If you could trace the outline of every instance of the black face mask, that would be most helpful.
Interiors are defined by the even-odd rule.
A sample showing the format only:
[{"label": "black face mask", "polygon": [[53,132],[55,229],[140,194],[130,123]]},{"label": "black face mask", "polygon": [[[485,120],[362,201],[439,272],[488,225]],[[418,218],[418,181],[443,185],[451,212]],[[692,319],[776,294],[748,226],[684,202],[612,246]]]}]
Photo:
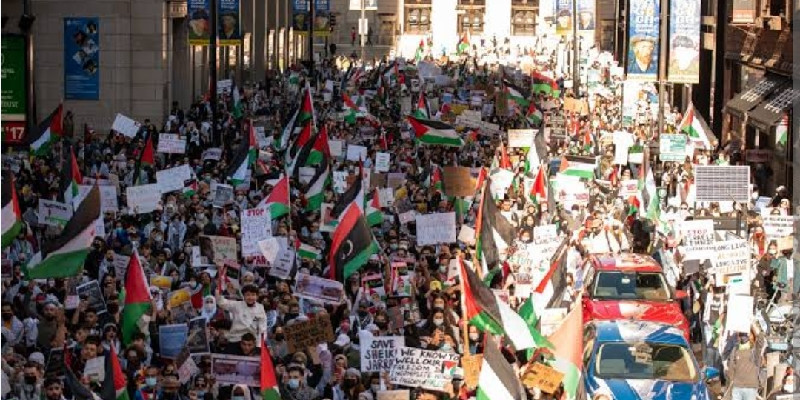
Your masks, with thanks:
[{"label": "black face mask", "polygon": [[286,321],[291,320],[298,317],[299,315],[299,313],[286,313],[285,316],[284,320]]},{"label": "black face mask", "polygon": [[37,382],[37,378],[36,376],[26,375],[25,374],[24,379],[25,384],[31,385],[35,385]]},{"label": "black face mask", "polygon": [[282,333],[280,333],[275,335],[275,340],[278,341],[283,341],[285,339],[285,335]]},{"label": "black face mask", "polygon": [[13,314],[11,313],[3,313],[2,316],[2,320],[7,321],[11,320],[13,318]]},{"label": "black face mask", "polygon": [[356,380],[349,379],[345,379],[343,385],[345,388],[352,388],[356,386]]},{"label": "black face mask", "polygon": [[381,329],[386,329],[388,325],[388,322],[386,321],[376,321],[375,324]]}]

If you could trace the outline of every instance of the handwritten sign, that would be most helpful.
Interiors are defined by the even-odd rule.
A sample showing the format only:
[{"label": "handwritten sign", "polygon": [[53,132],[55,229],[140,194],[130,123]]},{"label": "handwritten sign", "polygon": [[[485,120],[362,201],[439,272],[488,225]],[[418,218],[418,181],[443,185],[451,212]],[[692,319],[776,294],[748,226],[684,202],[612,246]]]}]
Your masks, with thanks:
[{"label": "handwritten sign", "polygon": [[192,179],[192,171],[188,164],[184,164],[179,166],[167,169],[156,171],[156,178],[159,189],[162,194],[174,191],[179,191],[183,189],[185,181]]},{"label": "handwritten sign", "polygon": [[549,393],[554,393],[559,387],[565,374],[553,368],[538,362],[533,364],[528,368],[523,376],[522,381],[523,385],[529,388],[539,388],[542,392]]},{"label": "handwritten sign", "polygon": [[344,141],[340,140],[329,140],[328,143],[330,151],[332,157],[341,157],[343,153],[344,145]]},{"label": "handwritten sign", "polygon": [[536,129],[508,129],[508,148],[528,148],[532,146],[534,138],[536,134]]},{"label": "handwritten sign", "polygon": [[367,148],[363,146],[350,144],[347,146],[346,159],[348,161],[364,161],[367,157]]},{"label": "handwritten sign", "polygon": [[41,225],[47,225],[59,227],[64,227],[71,218],[73,213],[71,206],[60,202],[42,199],[40,199],[38,206],[38,223]]},{"label": "handwritten sign", "polygon": [[716,239],[714,231],[713,220],[709,219],[699,220],[681,221],[678,225],[677,230],[678,234],[682,239],[685,251],[685,260],[700,260],[712,258],[715,250],[715,243]]},{"label": "handwritten sign", "polygon": [[181,138],[178,134],[161,133],[159,136],[159,140],[157,150],[157,152],[172,154],[184,154],[186,147],[186,142],[185,138]]},{"label": "handwritten sign", "polygon": [[774,237],[782,237],[794,235],[794,216],[768,215],[765,216],[762,216],[764,232],[769,236]]},{"label": "handwritten sign", "polygon": [[461,360],[463,371],[464,381],[468,388],[477,388],[479,377],[483,359],[483,354],[474,354],[476,355],[463,356]]},{"label": "handwritten sign", "polygon": [[361,335],[360,342],[361,372],[377,372],[390,371],[395,361],[397,355],[400,348],[404,346],[404,336],[373,336],[369,335]]},{"label": "handwritten sign", "polygon": [[285,326],[284,331],[290,354],[298,351],[305,351],[308,347],[317,345],[321,342],[330,342],[335,340],[329,315],[318,315],[312,320],[305,321]]},{"label": "handwritten sign", "polygon": [[421,246],[444,243],[444,244],[456,242],[456,223],[454,211],[447,213],[438,213],[422,215],[417,215],[415,219],[417,230],[417,244]]},{"label": "handwritten sign", "polygon": [[125,136],[131,138],[135,136],[138,132],[141,126],[141,124],[134,120],[122,114],[118,113],[112,125],[112,130],[116,131]]},{"label": "handwritten sign", "polygon": [[412,387],[421,387],[425,389],[442,391],[447,384],[451,382],[452,378],[450,371],[458,365],[460,358],[458,354],[454,353],[426,350],[415,348],[401,347],[390,373],[390,382],[394,384]]},{"label": "handwritten sign", "polygon": [[722,276],[742,273],[747,271],[749,267],[750,252],[748,242],[743,239],[735,239],[731,240],[721,241],[715,243],[715,249],[711,260],[714,266],[713,272]]},{"label": "handwritten sign", "polygon": [[391,158],[389,153],[381,152],[377,152],[375,160],[375,172],[388,172],[390,167],[390,160]]},{"label": "handwritten sign", "polygon": [[241,218],[242,234],[242,256],[257,255],[261,253],[258,247],[258,242],[267,239],[272,236],[272,225],[269,209],[260,207],[243,210]]},{"label": "handwritten sign", "polygon": [[475,195],[475,183],[472,178],[470,168],[464,167],[460,167],[444,166],[443,171],[444,191],[449,196],[467,197]]},{"label": "handwritten sign", "polygon": [[222,153],[222,149],[220,148],[209,148],[202,152],[202,160],[205,161],[211,160],[212,161],[219,161],[221,157]]},{"label": "handwritten sign", "polygon": [[214,263],[229,261],[235,261],[238,259],[237,254],[237,243],[235,238],[220,236],[208,236],[204,235],[200,237],[201,255],[206,257],[206,259]]},{"label": "handwritten sign", "polygon": [[410,400],[410,394],[408,390],[385,390],[383,391],[377,391],[377,400]]},{"label": "handwritten sign", "polygon": [[161,200],[161,192],[158,184],[146,184],[148,185],[130,186],[126,188],[126,196],[128,208],[132,210],[137,214],[144,214],[153,212],[158,207]]}]

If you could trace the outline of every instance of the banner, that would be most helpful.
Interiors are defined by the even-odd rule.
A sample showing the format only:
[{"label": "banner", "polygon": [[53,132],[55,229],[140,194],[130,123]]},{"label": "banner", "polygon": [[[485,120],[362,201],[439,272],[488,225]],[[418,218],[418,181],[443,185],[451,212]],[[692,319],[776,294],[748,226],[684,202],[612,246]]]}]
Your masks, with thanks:
[{"label": "banner", "polygon": [[672,0],[671,5],[669,35],[669,50],[668,81],[675,83],[699,83],[699,64],[701,3],[693,0]]},{"label": "banner", "polygon": [[21,143],[24,138],[26,114],[25,62],[26,48],[23,36],[3,35],[0,45],[2,49],[2,75],[0,75],[0,85],[2,92],[2,105],[0,112],[3,124],[3,142]]},{"label": "banner", "polygon": [[215,263],[229,261],[236,262],[237,258],[237,245],[236,238],[221,236],[212,236],[200,235],[200,246],[201,256],[206,258],[209,263]]},{"label": "banner", "polygon": [[159,135],[159,140],[157,148],[157,152],[175,154],[184,154],[186,146],[186,139],[177,134],[161,133]]},{"label": "banner", "polygon": [[161,201],[161,192],[158,184],[146,184],[148,185],[130,186],[126,188],[126,197],[128,208],[136,214],[147,214],[153,212],[159,205]]},{"label": "banner", "polygon": [[260,384],[261,362],[259,357],[252,357],[211,353],[212,373],[215,378],[217,383],[221,385],[234,385],[239,384],[251,387],[258,387]]},{"label": "banner", "polygon": [[573,7],[572,0],[555,0],[555,10],[556,28],[556,32],[558,35],[565,36],[571,35],[573,30],[572,23],[572,11]]},{"label": "banner", "polygon": [[794,217],[790,215],[789,216],[773,215],[762,216],[764,233],[769,237],[782,237],[789,236],[794,234]]},{"label": "banner", "polygon": [[[293,12],[292,26],[295,32],[303,35],[308,33],[309,27],[312,22],[310,15],[310,7],[309,0],[292,0]],[[328,36],[330,33],[330,5],[329,0],[314,0],[315,13],[313,24],[314,36]]]},{"label": "banner", "polygon": [[187,4],[189,32],[188,33],[189,45],[210,45],[210,9],[209,0],[188,0]]},{"label": "banner", "polygon": [[714,266],[713,271],[718,275],[717,282],[722,282],[721,276],[739,274],[747,272],[749,268],[750,256],[750,250],[748,242],[743,239],[735,239],[733,240],[720,241],[715,243],[715,250],[711,260]]},{"label": "banner", "polygon": [[360,362],[361,372],[379,372],[390,371],[395,362],[399,349],[404,346],[404,336],[373,336],[369,334],[360,335]]},{"label": "banner", "polygon": [[68,100],[99,100],[99,91],[100,87],[99,72],[99,18],[81,17],[65,17],[64,22],[64,97]]},{"label": "banner", "polygon": [[678,238],[682,238],[684,250],[684,260],[701,260],[713,257],[716,239],[714,231],[713,220],[709,219],[696,220],[682,221],[677,225]]},{"label": "banner", "polygon": [[629,40],[626,72],[628,80],[651,81],[657,81],[660,49],[659,48],[659,33],[660,9],[658,0],[643,0],[630,3],[629,32]]},{"label": "banner", "polygon": [[579,32],[584,33],[594,32],[596,24],[595,15],[596,15],[595,4],[595,0],[577,0],[577,29]]},{"label": "banner", "polygon": [[184,187],[184,181],[192,179],[192,170],[187,163],[176,167],[156,171],[156,179],[159,190],[162,194],[174,191],[181,191]]},{"label": "banner", "polygon": [[390,382],[393,384],[412,387],[421,387],[425,389],[442,391],[446,385],[450,383],[452,379],[451,371],[458,366],[460,356],[455,353],[425,350],[417,348],[401,347],[390,373]]},{"label": "banner", "polygon": [[242,44],[242,39],[240,19],[240,4],[239,0],[218,0],[218,42],[220,46],[234,46]]},{"label": "banner", "polygon": [[72,207],[67,204],[55,201],[40,199],[38,203],[38,223],[41,225],[47,225],[59,227],[64,227],[71,218],[73,214]]}]

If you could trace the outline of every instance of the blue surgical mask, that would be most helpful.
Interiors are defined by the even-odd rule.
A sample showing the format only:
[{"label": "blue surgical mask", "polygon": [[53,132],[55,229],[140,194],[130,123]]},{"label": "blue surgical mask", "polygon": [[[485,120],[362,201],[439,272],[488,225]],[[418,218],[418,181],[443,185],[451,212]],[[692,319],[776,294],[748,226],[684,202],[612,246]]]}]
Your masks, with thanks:
[{"label": "blue surgical mask", "polygon": [[157,383],[157,378],[153,377],[149,377],[145,378],[145,384],[149,387],[155,387]]},{"label": "blue surgical mask", "polygon": [[298,379],[291,379],[288,381],[288,385],[290,389],[295,389],[299,388],[299,384],[300,384]]},{"label": "blue surgical mask", "polygon": [[197,397],[200,399],[204,398],[204,396],[206,392],[204,391],[197,390],[196,393],[197,393]]},{"label": "blue surgical mask", "polygon": [[231,400],[243,400],[246,398],[243,396],[232,396]]},{"label": "blue surgical mask", "polygon": [[449,352],[452,351],[452,347],[449,343],[445,343],[441,345],[440,350],[445,352]]}]

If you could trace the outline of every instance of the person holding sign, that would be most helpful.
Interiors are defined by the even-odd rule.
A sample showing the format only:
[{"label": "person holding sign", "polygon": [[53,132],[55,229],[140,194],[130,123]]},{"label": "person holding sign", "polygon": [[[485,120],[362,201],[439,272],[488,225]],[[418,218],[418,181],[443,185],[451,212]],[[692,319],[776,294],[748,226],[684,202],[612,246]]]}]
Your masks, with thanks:
[{"label": "person holding sign", "polygon": [[245,333],[249,333],[256,337],[260,337],[267,332],[267,319],[263,305],[257,302],[259,293],[258,288],[254,285],[247,285],[242,288],[243,301],[233,301],[222,297],[220,289],[225,276],[225,269],[221,268],[219,275],[221,281],[216,290],[216,297],[217,305],[222,309],[230,313],[232,322],[231,328],[227,333],[228,340],[231,344],[240,342],[241,338]]}]

